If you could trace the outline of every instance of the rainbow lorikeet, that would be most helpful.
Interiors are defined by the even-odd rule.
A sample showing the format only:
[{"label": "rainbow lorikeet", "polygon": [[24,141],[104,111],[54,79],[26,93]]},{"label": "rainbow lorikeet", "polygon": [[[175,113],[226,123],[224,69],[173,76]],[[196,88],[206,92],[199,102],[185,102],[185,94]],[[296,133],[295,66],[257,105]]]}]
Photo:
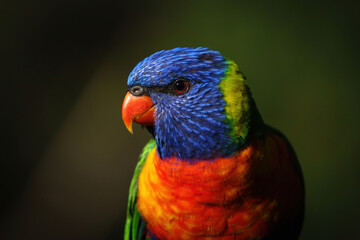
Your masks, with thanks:
[{"label": "rainbow lorikeet", "polygon": [[302,227],[304,212],[304,185],[301,170],[291,145],[280,132],[264,124],[242,74],[234,62],[225,58],[218,52],[202,48],[177,48],[170,50],[157,52],[139,63],[130,74],[128,81],[128,90],[122,108],[123,119],[128,130],[132,133],[132,123],[136,122],[146,127],[153,137],[145,147],[136,168],[130,188],[125,233],[125,240],[150,239],[264,239],[298,239]]}]

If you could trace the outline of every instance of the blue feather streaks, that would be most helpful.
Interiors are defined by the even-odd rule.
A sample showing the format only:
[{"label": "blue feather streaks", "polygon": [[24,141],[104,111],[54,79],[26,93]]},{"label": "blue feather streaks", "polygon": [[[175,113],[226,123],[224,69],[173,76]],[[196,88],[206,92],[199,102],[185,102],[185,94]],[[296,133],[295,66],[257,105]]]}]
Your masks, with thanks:
[{"label": "blue feather streaks", "polygon": [[[154,130],[157,149],[163,159],[174,156],[180,159],[191,161],[197,159],[214,159],[218,157],[231,155],[236,151],[236,147],[229,136],[230,126],[226,124],[225,103],[223,95],[219,87],[219,83],[225,76],[227,69],[226,59],[221,56],[219,52],[209,50],[206,48],[175,48],[175,49],[164,51],[160,51],[148,57],[138,64],[129,75],[128,82],[129,87],[139,85],[148,88],[148,93],[156,106],[155,109],[155,121]],[[191,84],[190,90],[186,93],[182,95],[171,94],[167,92],[157,91],[155,87],[167,87],[180,77],[188,80]]]}]

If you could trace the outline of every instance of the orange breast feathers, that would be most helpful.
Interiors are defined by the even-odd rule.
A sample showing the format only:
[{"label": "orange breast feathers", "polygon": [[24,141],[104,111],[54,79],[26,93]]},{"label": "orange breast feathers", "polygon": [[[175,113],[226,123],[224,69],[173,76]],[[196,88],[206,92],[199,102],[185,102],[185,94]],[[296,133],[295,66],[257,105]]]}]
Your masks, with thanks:
[{"label": "orange breast feathers", "polygon": [[294,157],[281,137],[274,135],[269,135],[264,139],[256,139],[247,147],[230,158],[219,158],[215,160],[204,160],[191,163],[173,158],[161,160],[158,155],[155,148],[150,153],[139,177],[139,189],[137,203],[138,210],[147,223],[147,228],[160,239],[235,239],[249,239],[264,236],[280,222],[292,217],[295,213],[302,198],[302,187],[301,182],[294,168]]}]

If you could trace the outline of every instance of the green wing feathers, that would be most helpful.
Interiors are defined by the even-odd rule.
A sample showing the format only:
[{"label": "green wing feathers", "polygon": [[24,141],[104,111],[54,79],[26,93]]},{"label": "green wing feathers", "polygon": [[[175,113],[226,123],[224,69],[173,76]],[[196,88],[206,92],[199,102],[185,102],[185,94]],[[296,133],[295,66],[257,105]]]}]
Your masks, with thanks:
[{"label": "green wing feathers", "polygon": [[145,222],[141,218],[140,214],[137,209],[136,204],[137,195],[138,191],[138,178],[147,157],[150,152],[156,145],[154,139],[151,139],[145,146],[139,158],[139,160],[135,169],[133,178],[130,185],[128,202],[127,209],[127,214],[124,235],[124,240],[135,240],[144,239]]}]

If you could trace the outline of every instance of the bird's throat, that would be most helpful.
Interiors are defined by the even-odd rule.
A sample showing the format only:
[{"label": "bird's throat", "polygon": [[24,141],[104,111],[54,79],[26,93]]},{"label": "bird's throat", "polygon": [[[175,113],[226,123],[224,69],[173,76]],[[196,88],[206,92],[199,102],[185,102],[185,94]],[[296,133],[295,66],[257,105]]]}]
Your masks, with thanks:
[{"label": "bird's throat", "polygon": [[155,138],[154,126],[145,126],[145,127],[152,137]]}]

